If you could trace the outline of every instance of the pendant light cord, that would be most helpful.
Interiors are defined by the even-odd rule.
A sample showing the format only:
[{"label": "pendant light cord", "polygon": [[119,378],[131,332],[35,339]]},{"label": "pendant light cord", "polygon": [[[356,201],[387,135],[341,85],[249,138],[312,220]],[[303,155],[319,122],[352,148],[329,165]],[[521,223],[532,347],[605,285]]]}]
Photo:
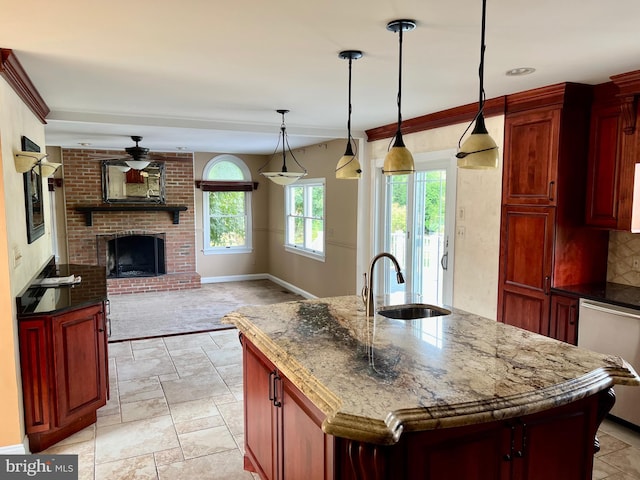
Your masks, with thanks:
[{"label": "pendant light cord", "polygon": [[349,57],[348,78],[348,119],[347,123],[348,135],[348,142],[350,145],[352,140],[351,131],[351,126],[352,104],[351,90],[352,76],[352,65],[353,57],[351,56]]},{"label": "pendant light cord", "polygon": [[399,26],[399,66],[397,103],[398,109],[398,120],[397,131],[396,135],[401,134],[401,125],[402,121],[401,110],[401,102],[402,80],[402,55],[403,33],[404,27],[402,23]]}]

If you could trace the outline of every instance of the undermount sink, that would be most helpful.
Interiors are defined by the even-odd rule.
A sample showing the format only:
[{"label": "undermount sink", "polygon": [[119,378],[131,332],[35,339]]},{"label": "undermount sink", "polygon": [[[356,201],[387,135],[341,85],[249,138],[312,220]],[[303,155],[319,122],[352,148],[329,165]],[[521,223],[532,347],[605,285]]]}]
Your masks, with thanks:
[{"label": "undermount sink", "polygon": [[391,319],[408,320],[418,319],[432,317],[447,315],[451,314],[451,311],[443,308],[427,304],[416,303],[412,304],[394,305],[380,307],[377,312],[378,314]]}]

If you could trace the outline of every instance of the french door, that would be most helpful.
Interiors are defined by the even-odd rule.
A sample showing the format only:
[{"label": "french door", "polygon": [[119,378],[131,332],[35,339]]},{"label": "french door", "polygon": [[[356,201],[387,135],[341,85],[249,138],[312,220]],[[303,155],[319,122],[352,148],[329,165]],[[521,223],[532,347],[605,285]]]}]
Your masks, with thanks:
[{"label": "french door", "polygon": [[456,171],[455,162],[451,151],[413,155],[417,171],[411,175],[385,176],[381,174],[378,192],[381,250],[392,253],[401,265],[405,278],[405,284],[397,284],[395,273],[390,262],[385,263],[385,268],[378,267],[383,275],[384,292],[390,295],[389,300],[395,303],[414,301],[442,305],[452,305],[453,269]]}]

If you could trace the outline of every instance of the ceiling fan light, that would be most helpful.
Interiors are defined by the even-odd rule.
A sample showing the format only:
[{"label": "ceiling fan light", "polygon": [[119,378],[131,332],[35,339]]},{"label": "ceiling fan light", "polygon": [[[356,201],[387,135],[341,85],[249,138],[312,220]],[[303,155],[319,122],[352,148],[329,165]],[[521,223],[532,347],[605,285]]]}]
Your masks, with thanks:
[{"label": "ceiling fan light", "polygon": [[115,165],[115,168],[121,172],[124,173],[129,172],[127,171],[131,170],[131,167],[127,165]]},{"label": "ceiling fan light", "polygon": [[150,163],[150,161],[134,160],[128,160],[124,162],[131,168],[137,170],[141,170],[147,167]]}]

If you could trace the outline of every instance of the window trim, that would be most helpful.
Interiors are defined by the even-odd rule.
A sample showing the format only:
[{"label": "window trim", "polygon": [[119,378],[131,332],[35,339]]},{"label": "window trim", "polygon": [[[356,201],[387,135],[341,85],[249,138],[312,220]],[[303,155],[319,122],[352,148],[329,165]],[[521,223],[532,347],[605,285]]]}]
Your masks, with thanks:
[{"label": "window trim", "polygon": [[[285,225],[284,246],[285,251],[313,259],[319,261],[324,262],[326,258],[326,178],[310,178],[308,179],[301,179],[290,185],[285,185],[284,206],[284,221]],[[323,190],[323,214],[322,218],[323,226],[323,251],[321,252],[304,247],[288,243],[289,233],[289,220],[290,189],[301,186],[321,186]]]},{"label": "window trim", "polygon": [[[231,190],[221,189],[215,191],[244,191],[246,225],[245,240],[245,245],[241,246],[215,247],[209,246],[210,242],[210,231],[208,227],[210,219],[208,205],[209,193],[215,193],[208,189],[202,188],[202,194],[203,248],[202,253],[206,255],[240,254],[253,252],[252,234],[253,230],[252,207],[252,201],[251,190],[246,189],[238,190]],[[200,181],[200,185],[213,182],[220,183],[232,183],[244,184],[253,183],[251,177],[251,173],[244,161],[234,155],[224,154],[212,158],[205,166],[203,170],[203,179],[207,179]],[[214,166],[222,162],[227,162],[232,163],[240,169],[243,175],[243,180],[238,181],[230,180],[208,180],[209,173]]]}]

